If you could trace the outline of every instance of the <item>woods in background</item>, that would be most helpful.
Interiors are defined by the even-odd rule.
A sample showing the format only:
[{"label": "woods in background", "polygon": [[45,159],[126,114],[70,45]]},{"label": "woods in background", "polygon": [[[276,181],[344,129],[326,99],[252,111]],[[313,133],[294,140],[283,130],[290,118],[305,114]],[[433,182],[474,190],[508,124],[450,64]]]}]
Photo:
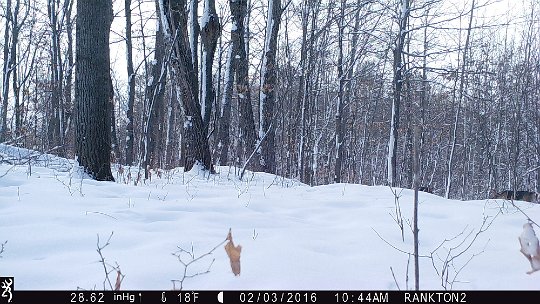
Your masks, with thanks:
[{"label": "woods in background", "polygon": [[[214,165],[241,167],[297,179],[311,185],[339,182],[413,187],[413,132],[419,126],[419,184],[430,188],[436,194],[459,199],[487,198],[491,189],[540,190],[540,5],[535,1],[525,1],[525,7],[510,8],[485,0],[454,1],[455,6],[440,0],[292,0],[130,0],[120,1],[28,0],[8,0],[0,4],[0,38],[2,77],[0,101],[0,142],[77,158],[98,179],[111,180],[105,164],[111,162],[141,167],[149,179],[150,170],[201,165],[212,172]],[[91,28],[86,15],[97,10],[101,2],[114,8],[110,38],[106,20],[99,21],[100,29]],[[109,59],[109,49],[121,48],[122,58]],[[86,42],[93,30],[104,35]],[[105,18],[108,12],[90,18]]]}]

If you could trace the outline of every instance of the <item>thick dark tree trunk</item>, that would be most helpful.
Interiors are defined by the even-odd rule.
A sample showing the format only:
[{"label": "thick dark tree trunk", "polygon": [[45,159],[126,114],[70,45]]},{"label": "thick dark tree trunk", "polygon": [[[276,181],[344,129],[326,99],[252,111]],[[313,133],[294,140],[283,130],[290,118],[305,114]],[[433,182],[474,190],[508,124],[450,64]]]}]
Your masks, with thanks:
[{"label": "thick dark tree trunk", "polygon": [[76,153],[80,165],[84,167],[85,171],[97,180],[108,181],[113,181],[110,165],[110,155],[111,149],[109,101],[110,93],[110,69],[109,36],[113,15],[111,0],[78,0],[77,5],[76,46],[76,65],[75,84],[76,116],[75,122],[76,128]]},{"label": "thick dark tree trunk", "polygon": [[[251,154],[256,148],[256,131],[252,104],[251,99],[249,77],[249,63],[246,37],[245,20],[247,13],[247,0],[241,0],[236,2],[230,1],[231,12],[234,8],[233,18],[237,23],[237,31],[233,33],[238,42],[236,69],[236,87],[238,95],[239,118],[240,134],[240,153],[239,158],[241,162],[246,162]],[[259,161],[257,153],[256,157],[247,168],[254,170],[258,170]]]}]

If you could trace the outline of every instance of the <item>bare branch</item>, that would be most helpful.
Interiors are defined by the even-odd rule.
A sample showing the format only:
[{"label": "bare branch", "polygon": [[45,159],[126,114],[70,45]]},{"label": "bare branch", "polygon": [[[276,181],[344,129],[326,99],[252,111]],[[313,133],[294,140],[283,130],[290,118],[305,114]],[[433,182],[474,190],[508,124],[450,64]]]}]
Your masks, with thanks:
[{"label": "bare branch", "polygon": [[[212,260],[206,270],[204,271],[197,272],[193,274],[188,274],[188,269],[191,265],[212,254],[218,248],[228,241],[226,239],[205,253],[199,256],[195,256],[193,244],[192,242],[191,247],[189,250],[182,249],[184,248],[177,246],[178,250],[171,254],[178,258],[178,261],[183,265],[182,278],[180,279],[174,279],[170,281],[173,283],[173,290],[177,290],[176,283],[179,283],[179,290],[183,290],[183,284],[186,279],[193,278],[205,274],[209,273],[212,266],[216,258],[212,259]],[[189,260],[186,262],[182,255],[188,254]]]}]

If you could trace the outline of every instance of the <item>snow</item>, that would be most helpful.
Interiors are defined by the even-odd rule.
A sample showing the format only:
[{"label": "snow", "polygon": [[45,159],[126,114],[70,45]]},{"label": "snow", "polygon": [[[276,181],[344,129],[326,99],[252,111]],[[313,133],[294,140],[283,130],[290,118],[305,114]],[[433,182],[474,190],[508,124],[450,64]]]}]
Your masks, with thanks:
[{"label": "snow", "polygon": [[[188,274],[206,270],[215,258],[209,273],[186,279],[183,287],[188,290],[306,289],[397,290],[390,266],[401,289],[405,288],[408,255],[395,249],[412,252],[412,235],[407,225],[412,219],[413,191],[379,186],[340,184],[310,187],[293,180],[262,173],[247,173],[243,182],[236,179],[235,168],[217,167],[218,174],[210,175],[199,166],[185,173],[179,168],[152,175],[152,179],[136,185],[126,175],[138,173],[137,167],[124,167],[121,175],[116,164],[112,166],[117,182],[100,182],[89,179],[74,161],[0,144],[0,244],[7,242],[0,263],[1,275],[15,277],[17,289],[103,289],[104,273],[96,251],[98,234],[102,246],[113,231],[110,245],[102,250],[105,260],[114,266],[117,262],[125,276],[122,286],[124,290],[171,290],[173,279],[181,279],[183,268],[173,253],[178,251],[178,246],[199,256],[218,246],[212,254],[191,265]],[[530,264],[520,251],[519,237],[528,218],[509,203],[501,200],[456,201],[421,192],[419,210],[420,254],[429,255],[440,246],[434,262],[440,271],[448,251],[462,242],[467,246],[484,223],[484,230],[463,254],[456,256],[464,248],[452,250],[454,269],[463,268],[452,287],[456,289],[479,290],[538,290],[540,271],[529,275]],[[242,245],[240,277],[233,275],[223,244],[230,227],[236,245]],[[441,280],[428,258],[420,258],[420,283],[422,289],[442,289]],[[515,202],[536,223],[540,217],[540,205],[523,202]],[[395,219],[397,213],[393,191],[398,194],[405,225],[404,240]],[[527,228],[526,237],[534,236],[534,232]],[[409,267],[409,278],[413,278],[412,263]]]}]

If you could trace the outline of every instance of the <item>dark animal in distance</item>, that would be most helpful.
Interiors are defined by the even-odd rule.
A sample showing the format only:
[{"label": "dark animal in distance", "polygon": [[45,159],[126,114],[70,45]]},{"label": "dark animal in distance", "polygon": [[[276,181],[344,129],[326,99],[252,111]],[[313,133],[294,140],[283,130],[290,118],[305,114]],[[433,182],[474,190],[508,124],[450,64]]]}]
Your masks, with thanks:
[{"label": "dark animal in distance", "polygon": [[495,199],[516,200],[531,202],[538,202],[540,197],[539,194],[540,193],[528,191],[519,191],[505,190],[507,191],[497,192],[493,191],[490,198]]},{"label": "dark animal in distance", "polygon": [[418,190],[421,191],[433,194],[433,189],[429,186],[420,186],[419,185]]}]

